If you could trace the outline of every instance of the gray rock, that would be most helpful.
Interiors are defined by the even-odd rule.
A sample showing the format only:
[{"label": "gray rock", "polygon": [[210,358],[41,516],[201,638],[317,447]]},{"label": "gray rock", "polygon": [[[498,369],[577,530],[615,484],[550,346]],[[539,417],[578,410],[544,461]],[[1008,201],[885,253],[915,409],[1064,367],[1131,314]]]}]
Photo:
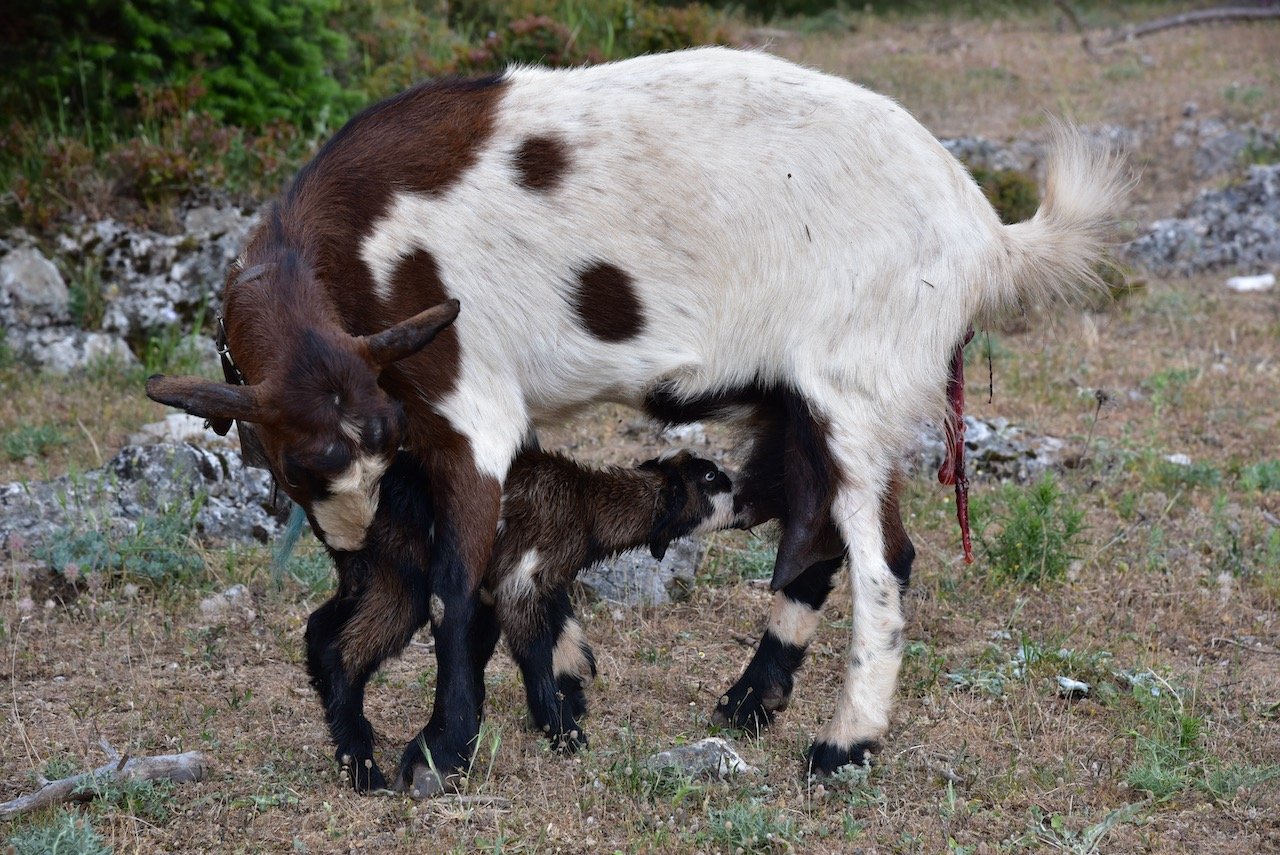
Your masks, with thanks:
[{"label": "gray rock", "polygon": [[580,574],[578,581],[581,588],[590,598],[618,602],[629,606],[642,605],[657,605],[686,599],[694,584],[696,573],[704,548],[702,541],[697,539],[682,539],[671,544],[662,561],[655,560],[647,551],[635,550],[625,553],[614,560],[596,565]]},{"label": "gray rock", "polygon": [[[1024,481],[1034,478],[1044,471],[1060,464],[1064,444],[1062,440],[1047,436],[1031,436],[1002,418],[987,420],[965,415],[966,464],[970,476],[985,475],[997,478]],[[944,461],[946,450],[942,428],[928,423],[922,426],[916,438],[916,447],[910,456],[921,472],[935,473]]]},{"label": "gray rock", "polygon": [[1128,244],[1124,252],[1126,258],[1158,275],[1186,275],[1229,267],[1256,273],[1280,264],[1280,164],[1251,166],[1244,181],[1222,189],[1206,191],[1189,205],[1183,217],[1154,222],[1145,234]]},{"label": "gray rock", "polygon": [[112,219],[85,224],[77,231],[59,238],[60,250],[77,263],[93,263],[99,268],[106,306],[102,329],[133,338],[178,324],[190,324],[202,310],[211,315],[216,310],[226,272],[257,217],[243,214],[233,207],[219,208],[207,206],[190,210],[184,219],[188,232],[181,235],[167,235],[130,228]]},{"label": "gray rock", "polygon": [[63,476],[48,482],[0,484],[0,517],[5,523],[0,535],[0,549],[32,548],[56,536],[91,529],[117,536],[134,531],[141,519],[167,513],[193,511],[191,529],[194,537],[205,542],[250,541],[267,542],[278,535],[288,514],[286,507],[274,504],[268,473],[243,466],[239,451],[231,448],[200,448],[189,444],[169,445],[126,446],[103,467],[75,476]]},{"label": "gray rock", "polygon": [[246,217],[235,208],[204,205],[189,210],[184,217],[184,232],[195,241],[206,241],[230,234],[242,239],[245,231]]},{"label": "gray rock", "polygon": [[251,615],[252,597],[247,587],[242,584],[236,584],[222,592],[211,595],[201,600],[199,608],[204,617],[216,618],[225,615],[230,609],[237,608],[248,610]]},{"label": "gray rock", "polygon": [[19,330],[12,333],[6,342],[20,360],[55,374],[64,375],[99,364],[112,362],[124,367],[135,366],[138,361],[125,341],[117,336],[67,327],[47,327],[26,332]]},{"label": "gray rock", "polygon": [[723,779],[735,774],[756,772],[755,768],[746,763],[731,744],[722,738],[710,737],[698,742],[656,753],[646,760],[646,767],[655,772],[667,769],[673,769],[689,777],[709,777]]},{"label": "gray rock", "polygon": [[57,267],[35,247],[19,247],[7,253],[0,261],[0,321],[10,330],[20,327],[41,327],[69,320],[69,291]]},{"label": "gray rock", "polygon": [[176,444],[187,443],[202,447],[223,447],[238,448],[238,430],[234,423],[226,436],[220,436],[208,428],[205,419],[184,413],[171,413],[162,421],[146,424],[128,438],[130,445]]},{"label": "gray rock", "polygon": [[942,145],[953,155],[970,166],[993,170],[1008,170],[1029,171],[1033,169],[1040,158],[1042,146],[1023,139],[1005,146],[983,137],[967,136],[941,140]]}]

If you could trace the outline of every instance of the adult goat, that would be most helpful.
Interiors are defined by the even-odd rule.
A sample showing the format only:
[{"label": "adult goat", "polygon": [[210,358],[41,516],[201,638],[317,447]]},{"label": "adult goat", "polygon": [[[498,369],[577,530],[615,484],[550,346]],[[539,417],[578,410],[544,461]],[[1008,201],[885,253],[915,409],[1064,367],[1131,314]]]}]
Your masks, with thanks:
[{"label": "adult goat", "polygon": [[[252,236],[225,295],[228,340],[249,384],[239,387],[192,378],[152,378],[149,395],[213,419],[252,421],[290,494],[318,501],[316,517],[336,548],[359,548],[377,503],[377,479],[400,443],[423,462],[433,486],[437,521],[431,564],[443,606],[435,626],[439,672],[433,717],[403,757],[400,784],[433,793],[466,764],[480,720],[468,649],[478,588],[494,541],[503,479],[527,431],[596,401],[624,402],[675,422],[703,414],[755,423],[759,441],[742,473],[758,482],[761,513],[785,518],[772,583],[780,598],[772,621],[805,641],[817,619],[801,590],[825,594],[832,572],[847,555],[852,583],[854,633],[834,716],[810,749],[810,769],[824,773],[863,759],[885,733],[904,643],[898,585],[886,560],[880,508],[897,456],[917,420],[941,412],[950,356],[969,327],[1022,300],[1039,300],[1096,280],[1104,227],[1125,191],[1120,164],[1062,128],[1051,142],[1045,201],[1032,220],[1005,227],[963,166],[897,103],[845,81],[761,53],[706,48],[572,70],[515,68],[489,78],[426,83],[369,108],[348,123],[298,175]],[[726,695],[720,713],[739,724],[761,711]],[[310,327],[301,338],[274,340],[284,315]]]}]

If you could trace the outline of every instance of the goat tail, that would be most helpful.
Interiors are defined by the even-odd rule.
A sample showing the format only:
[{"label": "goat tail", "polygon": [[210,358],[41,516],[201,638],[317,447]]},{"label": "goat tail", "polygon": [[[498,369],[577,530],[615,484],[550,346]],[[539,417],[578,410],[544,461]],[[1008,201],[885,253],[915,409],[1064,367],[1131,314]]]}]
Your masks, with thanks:
[{"label": "goat tail", "polygon": [[1107,235],[1132,185],[1123,157],[1109,150],[1105,143],[1088,142],[1075,128],[1055,120],[1050,141],[1046,185],[1042,203],[1031,220],[1002,227],[1000,238],[1001,262],[989,283],[988,302],[979,309],[984,323],[1016,302],[1039,303],[1105,288],[1101,275],[1108,251]]}]

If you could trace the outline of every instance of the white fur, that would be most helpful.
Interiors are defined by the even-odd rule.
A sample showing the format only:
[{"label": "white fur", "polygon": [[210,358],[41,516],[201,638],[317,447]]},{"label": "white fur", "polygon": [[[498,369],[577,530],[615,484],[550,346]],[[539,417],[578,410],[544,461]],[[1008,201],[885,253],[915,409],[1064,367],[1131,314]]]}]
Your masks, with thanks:
[{"label": "white fur", "polygon": [[712,510],[709,516],[690,532],[691,535],[702,535],[722,530],[733,526],[736,520],[733,495],[729,492],[715,494],[710,499]]},{"label": "white fur", "polygon": [[807,646],[813,637],[820,622],[821,612],[793,599],[780,591],[773,598],[768,626],[768,630],[781,642],[803,648]]},{"label": "white fur", "polygon": [[345,473],[332,481],[329,486],[331,495],[327,498],[313,503],[312,512],[329,546],[338,551],[355,551],[363,548],[368,528],[372,521],[378,505],[379,482],[390,461],[380,456],[363,454],[358,456]]},{"label": "white fur", "polygon": [[535,592],[535,576],[540,566],[540,557],[537,549],[529,549],[521,557],[516,567],[502,578],[495,592],[498,601],[512,604],[529,600]]},{"label": "white fur", "polygon": [[552,664],[553,674],[557,677],[568,675],[574,676],[584,683],[591,679],[591,666],[583,650],[585,638],[581,625],[574,618],[568,618],[565,623],[553,649]]},{"label": "white fur", "polygon": [[[557,419],[576,408],[602,399],[637,405],[658,383],[688,397],[756,382],[787,384],[829,421],[840,480],[835,513],[851,556],[855,621],[853,651],[863,664],[850,670],[829,734],[842,744],[883,734],[901,654],[883,648],[902,621],[893,579],[881,556],[877,497],[909,428],[942,404],[949,353],[972,321],[1016,300],[1045,297],[1092,275],[1101,227],[1123,191],[1117,165],[1067,132],[1057,133],[1045,204],[1030,223],[1004,227],[965,169],[897,103],[850,83],[761,53],[708,48],[573,70],[510,69],[491,134],[471,168],[442,195],[400,192],[360,249],[383,298],[390,297],[396,260],[418,248],[432,252],[449,295],[460,300],[461,377],[436,409],[470,441],[481,471],[502,478],[528,427]],[[593,261],[614,264],[631,276],[646,320],[639,336],[613,344],[593,337],[571,310],[575,272]],[[519,185],[512,155],[531,134],[555,137],[565,142],[569,167],[556,188],[539,192]],[[886,608],[872,602],[885,585],[893,593]]]}]

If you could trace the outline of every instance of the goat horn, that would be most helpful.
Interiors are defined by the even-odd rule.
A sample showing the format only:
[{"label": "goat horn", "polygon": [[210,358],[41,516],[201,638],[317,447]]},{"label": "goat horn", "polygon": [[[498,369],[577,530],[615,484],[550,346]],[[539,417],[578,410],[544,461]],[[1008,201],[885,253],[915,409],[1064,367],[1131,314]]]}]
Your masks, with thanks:
[{"label": "goat horn", "polygon": [[416,354],[432,341],[438,333],[453,323],[458,314],[460,305],[457,300],[448,300],[378,333],[362,337],[371,359],[379,366],[386,367],[397,361]]},{"label": "goat horn", "polygon": [[156,374],[146,380],[146,394],[154,401],[181,409],[192,415],[212,420],[228,419],[261,423],[263,412],[255,387],[234,385],[201,377],[187,376],[168,376]]}]

